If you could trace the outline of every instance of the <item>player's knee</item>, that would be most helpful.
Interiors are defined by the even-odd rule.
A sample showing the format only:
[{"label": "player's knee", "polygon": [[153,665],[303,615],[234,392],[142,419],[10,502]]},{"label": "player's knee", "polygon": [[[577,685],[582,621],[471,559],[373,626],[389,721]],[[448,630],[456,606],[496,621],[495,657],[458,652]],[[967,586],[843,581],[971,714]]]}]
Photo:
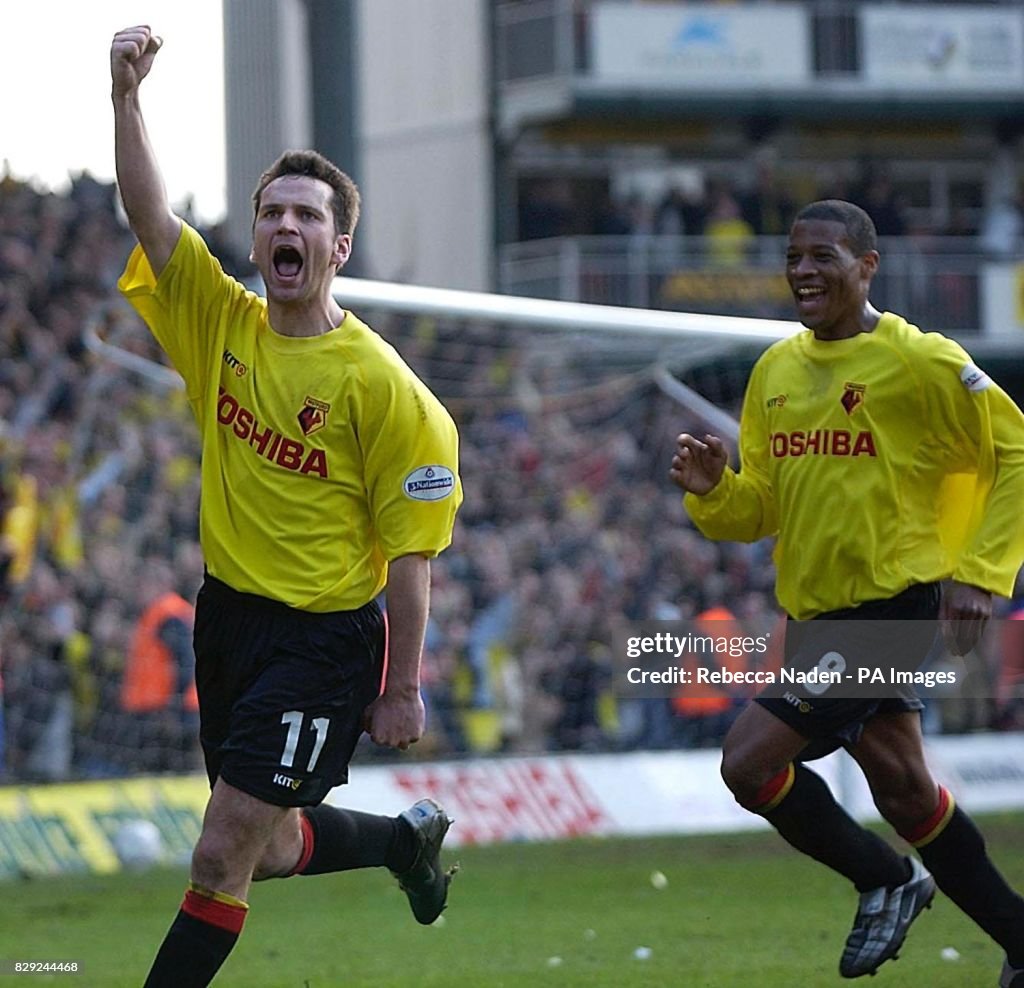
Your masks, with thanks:
[{"label": "player's knee", "polygon": [[305,841],[300,823],[301,816],[298,811],[292,811],[282,820],[270,842],[261,855],[253,871],[253,880],[258,881],[275,878],[282,878],[291,876],[302,858],[305,848]]},{"label": "player's knee", "polygon": [[207,888],[218,890],[232,885],[240,873],[246,871],[246,849],[236,838],[226,832],[206,829],[201,835],[193,851],[192,858],[192,876],[194,881]]},{"label": "player's knee", "polygon": [[257,862],[252,875],[254,881],[288,877],[293,874],[299,856],[288,849],[270,847]]},{"label": "player's knee", "polygon": [[751,810],[755,809],[759,794],[767,779],[761,771],[747,760],[733,753],[725,753],[723,757],[720,770],[723,780],[739,805]]},{"label": "player's knee", "polygon": [[280,861],[272,857],[266,855],[258,861],[253,871],[252,877],[253,881],[262,881],[275,878],[281,878],[286,877],[291,874],[291,870],[282,868]]},{"label": "player's knee", "polygon": [[901,773],[893,773],[892,778],[884,785],[876,787],[873,795],[875,804],[883,818],[898,830],[912,827],[928,817],[934,812],[938,798],[938,788],[929,776],[921,777],[914,773]]}]

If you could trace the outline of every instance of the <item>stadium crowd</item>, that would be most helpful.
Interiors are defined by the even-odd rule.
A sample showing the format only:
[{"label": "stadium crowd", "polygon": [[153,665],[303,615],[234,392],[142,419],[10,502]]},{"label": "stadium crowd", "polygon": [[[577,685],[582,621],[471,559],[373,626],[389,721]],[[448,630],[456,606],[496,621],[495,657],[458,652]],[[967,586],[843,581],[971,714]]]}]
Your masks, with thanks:
[{"label": "stadium crowd", "polygon": [[932,238],[955,238],[973,242],[985,255],[997,258],[1019,256],[1024,247],[1024,202],[1011,196],[993,199],[987,209],[969,208],[955,201],[949,204],[944,221],[937,220],[938,210],[912,210],[907,190],[894,181],[886,167],[868,159],[849,171],[804,170],[794,175],[784,174],[776,165],[774,152],[755,153],[737,174],[695,167],[659,182],[637,182],[630,192],[616,195],[601,183],[582,182],[573,175],[530,177],[520,187],[517,232],[520,241],[566,236],[685,235],[702,239],[709,261],[737,259],[753,249],[759,236],[785,236],[800,202],[834,197],[857,203],[871,216],[880,237],[909,237],[926,244]]},{"label": "stadium crowd", "polygon": [[[777,625],[769,545],[710,544],[686,522],[679,497],[665,481],[667,455],[687,414],[655,387],[648,372],[606,355],[598,373],[585,360],[587,348],[539,334],[510,342],[507,327],[359,313],[396,346],[450,408],[459,426],[466,496],[452,548],[437,559],[423,675],[431,728],[418,750],[424,755],[685,746],[717,742],[738,702],[729,698],[703,711],[668,700],[624,699],[612,691],[614,633],[623,622],[690,618],[723,607],[749,633],[759,635]],[[125,351],[158,363],[158,349],[118,297],[115,284],[133,241],[120,218],[114,187],[80,174],[66,195],[42,192],[6,173],[0,179],[0,667],[3,679],[2,778],[50,780],[198,768],[194,720],[179,689],[169,689],[159,709],[141,712],[126,701],[125,672],[143,616],[156,597],[169,590],[192,600],[203,575],[195,521],[199,482],[196,434],[181,391],[95,355],[84,343],[88,327]],[[203,231],[227,268],[243,277],[249,273],[211,229]],[[962,716],[961,728],[989,722],[989,709]],[[388,757],[367,744],[367,756]]]}]

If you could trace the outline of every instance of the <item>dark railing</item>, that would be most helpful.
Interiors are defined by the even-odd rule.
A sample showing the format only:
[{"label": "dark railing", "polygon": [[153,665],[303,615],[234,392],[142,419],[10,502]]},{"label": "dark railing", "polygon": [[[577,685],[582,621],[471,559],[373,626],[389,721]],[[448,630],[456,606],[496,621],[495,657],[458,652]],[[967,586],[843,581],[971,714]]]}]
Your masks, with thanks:
[{"label": "dark railing", "polygon": [[[505,245],[500,249],[499,274],[501,291],[508,294],[638,307],[774,318],[794,318],[792,300],[782,273],[785,239],[763,236],[741,246],[699,237],[637,236],[567,237]],[[899,312],[925,329],[971,333],[981,327],[981,280],[986,259],[973,238],[938,237],[922,242],[914,238],[884,238],[880,245],[882,261],[871,296],[877,306]]]}]

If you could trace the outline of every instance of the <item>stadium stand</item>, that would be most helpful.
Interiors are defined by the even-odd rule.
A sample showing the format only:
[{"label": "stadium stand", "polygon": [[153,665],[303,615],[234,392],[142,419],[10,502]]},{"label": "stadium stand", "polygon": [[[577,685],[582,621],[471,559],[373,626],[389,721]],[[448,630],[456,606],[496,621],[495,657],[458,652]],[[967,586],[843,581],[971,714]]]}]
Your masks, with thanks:
[{"label": "stadium stand", "polygon": [[[694,424],[652,381],[649,354],[626,336],[601,343],[537,332],[512,335],[506,326],[362,312],[450,406],[461,429],[466,498],[453,548],[437,560],[425,665],[425,685],[432,728],[418,755],[658,748],[716,743],[721,733],[697,731],[668,700],[613,700],[608,647],[616,620],[688,618],[720,605],[757,633],[773,624],[771,547],[709,544],[688,527],[679,499],[664,481],[667,453],[677,432]],[[92,355],[83,345],[83,327],[98,320],[102,337],[150,361],[160,360],[155,346],[116,297],[115,282],[132,243],[118,216],[114,188],[79,175],[66,195],[40,191],[7,175],[0,184],[0,484],[2,523],[0,653],[6,726],[4,778],[15,781],[105,777],[193,767],[173,717],[140,745],[138,728],[120,702],[123,674],[134,627],[149,603],[139,591],[157,566],[170,568],[170,585],[185,598],[193,597],[202,575],[196,528],[198,465],[194,428],[181,394]],[[715,403],[734,410],[745,378],[745,364],[723,361],[695,371],[691,381]],[[994,718],[990,705],[976,705],[945,725],[970,730]]]}]

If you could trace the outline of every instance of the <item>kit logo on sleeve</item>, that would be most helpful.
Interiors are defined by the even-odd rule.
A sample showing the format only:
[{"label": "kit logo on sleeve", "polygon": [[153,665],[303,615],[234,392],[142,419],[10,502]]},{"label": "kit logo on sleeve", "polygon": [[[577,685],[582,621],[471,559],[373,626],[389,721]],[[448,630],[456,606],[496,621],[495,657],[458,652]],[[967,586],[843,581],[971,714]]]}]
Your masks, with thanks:
[{"label": "kit logo on sleeve", "polygon": [[972,363],[968,363],[960,372],[960,380],[967,389],[972,392],[979,392],[984,390],[991,386],[992,382],[991,378],[983,371]]},{"label": "kit logo on sleeve", "polygon": [[233,370],[236,376],[241,377],[247,373],[248,369],[245,363],[241,361],[230,351],[226,349],[223,352],[223,360],[226,365]]},{"label": "kit logo on sleeve", "polygon": [[449,468],[439,465],[431,465],[418,468],[410,473],[403,482],[404,491],[407,497],[422,501],[437,501],[447,497],[455,490],[455,475]]}]

